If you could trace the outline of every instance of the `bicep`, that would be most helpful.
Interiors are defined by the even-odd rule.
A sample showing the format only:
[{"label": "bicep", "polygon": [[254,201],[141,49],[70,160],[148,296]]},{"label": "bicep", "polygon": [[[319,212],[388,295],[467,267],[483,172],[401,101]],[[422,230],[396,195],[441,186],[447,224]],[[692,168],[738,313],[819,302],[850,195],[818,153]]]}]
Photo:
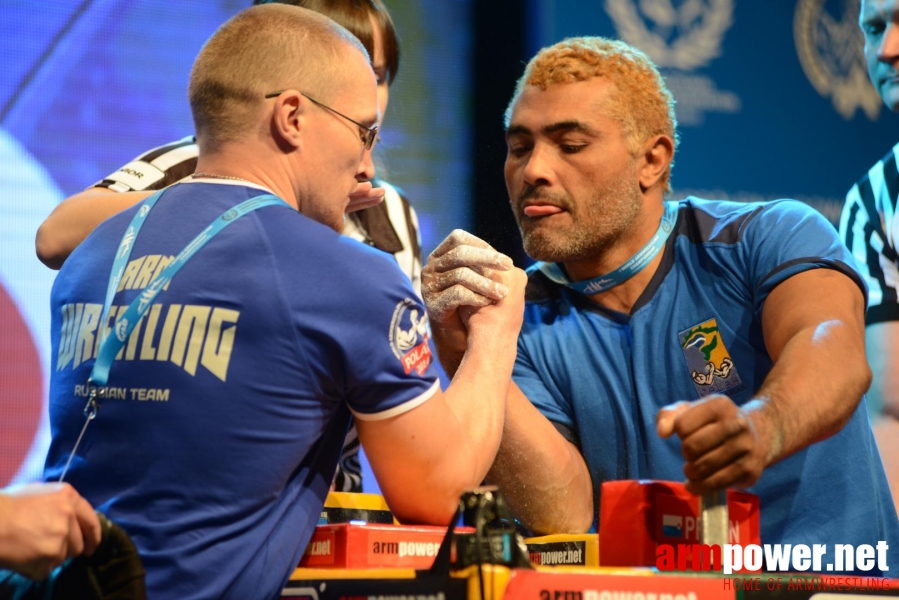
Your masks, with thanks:
[{"label": "bicep", "polygon": [[775,362],[787,343],[802,331],[812,329],[816,335],[826,333],[822,328],[830,324],[846,326],[841,329],[847,337],[846,341],[857,344],[861,350],[864,321],[865,298],[857,283],[839,271],[825,268],[816,268],[793,275],[776,286],[766,298],[762,312],[762,324],[765,343],[771,357]]},{"label": "bicep", "polygon": [[453,430],[447,420],[455,418],[449,410],[442,392],[438,385],[426,401],[401,414],[382,419],[356,421],[359,438],[382,492],[397,514],[407,514],[416,511],[416,504],[428,501],[428,491],[422,482],[433,476],[432,470],[441,457],[452,451],[454,441],[447,433]]}]

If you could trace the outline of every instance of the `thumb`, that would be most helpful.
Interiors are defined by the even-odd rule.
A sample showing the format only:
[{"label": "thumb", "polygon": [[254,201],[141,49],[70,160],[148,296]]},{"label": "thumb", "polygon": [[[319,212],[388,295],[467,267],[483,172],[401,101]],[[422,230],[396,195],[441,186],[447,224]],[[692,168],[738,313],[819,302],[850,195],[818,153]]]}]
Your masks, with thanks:
[{"label": "thumb", "polygon": [[687,401],[680,401],[669,405],[660,409],[656,416],[657,430],[660,437],[665,438],[669,437],[674,433],[675,423],[678,416],[690,409],[691,403]]}]

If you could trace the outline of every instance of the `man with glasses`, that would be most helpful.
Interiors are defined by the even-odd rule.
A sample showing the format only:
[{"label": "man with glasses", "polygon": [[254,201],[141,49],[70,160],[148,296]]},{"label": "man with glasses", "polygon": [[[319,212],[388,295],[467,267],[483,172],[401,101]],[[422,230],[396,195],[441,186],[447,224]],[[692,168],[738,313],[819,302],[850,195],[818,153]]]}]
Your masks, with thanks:
[{"label": "man with glasses", "polygon": [[[360,136],[366,151],[371,151],[376,140],[379,128],[377,124],[371,126],[367,126],[362,124],[304,93],[300,94],[318,106],[335,114],[340,117],[357,126],[360,130]],[[265,99],[275,98],[283,94],[286,90],[277,91],[265,95]]]},{"label": "man with glasses", "polygon": [[[349,195],[358,182],[374,176],[370,152],[378,119],[375,77],[361,43],[333,22],[300,8],[271,4],[249,8],[222,26],[203,48],[191,74],[189,94],[201,154],[195,176],[104,222],[73,252],[59,273],[52,294],[53,357],[50,409],[53,438],[44,476],[51,481],[62,477],[132,536],[147,569],[148,596],[156,598],[275,598],[306,546],[329,488],[350,415],[355,415],[361,440],[390,507],[401,520],[447,524],[464,489],[481,483],[499,444],[516,334],[522,320],[524,274],[511,270],[491,287],[516,299],[461,313],[471,336],[464,363],[446,392],[441,392],[428,348],[426,311],[391,257],[339,235]],[[496,267],[512,265],[502,256]]]},{"label": "man with glasses", "polygon": [[[93,229],[109,217],[144,200],[154,192],[191,177],[196,168],[199,150],[193,134],[178,140],[149,149],[87,188],[62,201],[39,227],[35,240],[36,251],[40,260],[49,267],[58,270],[70,254]],[[399,189],[380,178],[370,181],[360,181],[350,198],[347,217],[342,234],[392,254],[400,267],[411,281],[414,290],[420,295],[422,261],[418,217],[413,206]],[[280,3],[315,10],[344,26],[360,40],[369,52],[378,81],[378,100],[381,119],[385,118],[390,86],[399,72],[400,50],[393,22],[381,0],[255,0],[253,4]],[[336,491],[363,492],[362,468],[359,451],[360,445],[355,426],[350,426],[333,484]]]}]

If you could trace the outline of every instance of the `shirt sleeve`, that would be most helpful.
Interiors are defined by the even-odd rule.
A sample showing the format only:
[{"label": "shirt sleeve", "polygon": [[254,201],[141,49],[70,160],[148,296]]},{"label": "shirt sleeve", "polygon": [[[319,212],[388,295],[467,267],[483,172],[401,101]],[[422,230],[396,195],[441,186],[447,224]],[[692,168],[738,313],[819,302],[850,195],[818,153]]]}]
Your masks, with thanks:
[{"label": "shirt sleeve", "polygon": [[102,187],[117,192],[142,191],[153,191],[162,189],[187,178],[195,171],[199,152],[194,136],[189,136],[175,142],[154,148],[136,158],[96,183],[91,187]]},{"label": "shirt sleeve", "polygon": [[[549,420],[553,423],[566,439],[579,446],[579,437],[572,408],[560,390],[550,388],[552,379],[548,372],[541,374],[538,360],[533,359],[527,342],[527,338],[524,329],[519,337],[516,360],[513,369],[513,380],[532,404]],[[528,328],[526,323],[523,328]]]},{"label": "shirt sleeve", "polygon": [[865,283],[857,271],[850,253],[840,240],[836,230],[822,215],[804,203],[792,200],[783,200],[767,204],[747,226],[743,251],[751,288],[753,293],[754,311],[760,317],[764,302],[776,286],[796,274],[816,268],[827,268],[841,272],[854,281],[866,295]]},{"label": "shirt sleeve", "polygon": [[302,323],[301,337],[307,340],[308,355],[319,372],[318,379],[326,382],[330,392],[344,399],[358,420],[381,420],[404,413],[426,402],[440,389],[434,358],[428,343],[429,334],[427,312],[405,276],[390,255],[340,235],[335,244],[318,245],[323,255],[304,257],[309,274],[305,288],[296,292],[304,295],[297,321]]}]

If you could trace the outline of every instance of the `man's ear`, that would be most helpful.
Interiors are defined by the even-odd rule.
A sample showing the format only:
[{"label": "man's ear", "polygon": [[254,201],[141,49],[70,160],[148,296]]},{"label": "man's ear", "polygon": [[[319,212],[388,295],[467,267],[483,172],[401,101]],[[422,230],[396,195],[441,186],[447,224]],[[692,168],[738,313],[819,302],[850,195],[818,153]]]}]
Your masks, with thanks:
[{"label": "man's ear", "polygon": [[301,94],[294,90],[287,90],[274,99],[271,116],[271,133],[276,143],[286,151],[298,148],[301,143],[301,136],[305,121],[306,104],[303,100]]},{"label": "man's ear", "polygon": [[664,174],[668,171],[674,155],[674,145],[672,139],[666,135],[658,135],[649,139],[643,146],[638,174],[639,182],[642,190],[645,191],[658,183]]}]

